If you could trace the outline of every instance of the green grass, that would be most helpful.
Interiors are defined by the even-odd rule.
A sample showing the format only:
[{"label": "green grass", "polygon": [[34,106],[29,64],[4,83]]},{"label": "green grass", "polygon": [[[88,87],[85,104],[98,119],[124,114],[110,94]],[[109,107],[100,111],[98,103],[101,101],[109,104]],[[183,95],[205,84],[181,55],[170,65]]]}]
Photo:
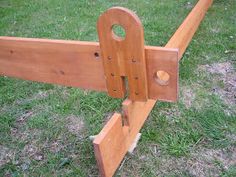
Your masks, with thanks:
[{"label": "green grass", "polygon": [[[141,131],[142,137],[134,154],[125,156],[125,162],[116,175],[121,176],[195,176],[235,176],[236,168],[231,159],[236,152],[236,125],[235,86],[232,88],[228,86],[227,81],[235,76],[236,60],[236,16],[235,12],[236,4],[234,0],[216,0],[198,30],[181,61],[180,66],[180,100],[176,103],[168,103],[158,102],[149,117]],[[59,86],[26,81],[5,77],[0,77],[0,176],[97,176],[98,172],[91,142],[88,137],[97,134],[106,122],[106,118],[114,112],[120,110],[122,100],[109,98],[106,94]],[[55,0],[24,1],[16,0],[0,0],[0,35],[9,36],[97,41],[96,22],[100,14],[110,7],[119,5],[135,11],[142,21],[145,31],[145,44],[160,46],[165,45],[173,33],[190,11],[196,0],[175,0],[117,1],[69,0],[71,1]],[[211,73],[206,68],[218,63],[230,63],[234,69],[228,76]],[[203,170],[195,164],[204,164]],[[216,154],[222,154],[223,160]],[[189,165],[190,162],[196,166]]]}]

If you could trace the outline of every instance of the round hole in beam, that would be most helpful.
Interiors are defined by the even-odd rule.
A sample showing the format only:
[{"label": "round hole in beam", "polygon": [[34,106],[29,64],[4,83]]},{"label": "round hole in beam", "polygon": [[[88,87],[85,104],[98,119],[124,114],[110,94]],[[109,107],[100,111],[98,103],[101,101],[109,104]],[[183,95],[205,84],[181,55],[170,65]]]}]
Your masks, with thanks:
[{"label": "round hole in beam", "polygon": [[170,76],[168,73],[162,70],[160,70],[154,73],[154,78],[157,83],[158,84],[164,86],[169,84]]},{"label": "round hole in beam", "polygon": [[97,60],[99,57],[99,53],[97,52],[95,52],[94,55]]},{"label": "round hole in beam", "polygon": [[120,25],[115,24],[115,25],[112,26],[112,34],[114,39],[120,41],[124,40],[126,36],[126,32],[124,28]]}]

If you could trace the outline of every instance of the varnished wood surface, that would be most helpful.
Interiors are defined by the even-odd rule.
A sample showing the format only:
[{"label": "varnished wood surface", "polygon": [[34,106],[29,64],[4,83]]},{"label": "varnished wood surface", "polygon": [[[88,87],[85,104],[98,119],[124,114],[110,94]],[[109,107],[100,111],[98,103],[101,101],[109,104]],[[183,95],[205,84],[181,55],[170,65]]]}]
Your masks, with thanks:
[{"label": "varnished wood surface", "polygon": [[[87,89],[107,92],[107,85],[105,79],[101,53],[99,43],[95,42],[85,42],[60,40],[38,39],[11,37],[0,37],[0,75],[15,77],[22,79],[49,83],[82,88]],[[160,99],[172,102],[176,100],[176,92],[165,92],[166,91],[171,88],[174,90],[177,88],[172,86],[177,84],[176,80],[169,85],[164,87],[158,85],[153,78],[157,68],[152,68],[155,66],[160,65],[156,63],[166,63],[169,69],[176,70],[178,66],[170,66],[174,59],[170,57],[178,50],[158,47],[145,46],[145,55],[147,62],[147,76],[148,98],[153,99]],[[179,75],[177,73],[173,73],[172,79]],[[120,66],[116,66],[111,72],[113,72]],[[158,92],[162,93],[166,94],[158,94]],[[142,87],[144,83],[139,86]]]},{"label": "varnished wood surface", "polygon": [[[148,91],[147,78],[146,65],[144,43],[144,37],[142,24],[136,14],[129,10],[125,8],[119,7],[115,7],[109,9],[100,16],[97,25],[102,56],[103,56],[104,71],[105,73],[109,96],[110,95],[114,97],[121,98],[126,94],[124,76],[126,76],[128,81],[129,95],[129,99],[137,101],[146,101],[148,98]],[[124,29],[125,34],[124,38],[117,36],[113,30],[113,25],[118,25]]]},{"label": "varnished wood surface", "polygon": [[[120,147],[126,147],[116,151],[117,147],[113,147],[114,142],[110,142],[112,141],[116,141],[116,139],[111,139],[109,142],[99,134],[94,141],[94,146],[99,149],[100,144],[106,143],[108,149],[114,149],[114,151],[109,151],[110,154],[115,155],[120,156],[120,154],[126,154],[131,142],[135,139],[135,137],[140,130],[143,124],[148,117],[149,114],[153,108],[157,100],[149,99],[145,102],[132,101],[127,98],[123,103],[123,114],[122,116],[124,124],[122,127],[113,130],[117,130],[117,132],[121,132],[121,129],[123,130],[122,136],[123,140],[121,144],[117,145]],[[173,36],[165,47],[177,48],[179,51],[178,60],[180,60],[183,54],[192,38],[205,14],[208,9],[212,3],[212,0],[200,0]],[[100,171],[106,171],[110,174],[108,175],[101,174],[107,177],[113,176],[114,172],[115,174],[114,166],[118,167],[121,161],[122,160],[116,161],[107,161],[103,157],[99,155],[106,151],[106,148],[99,152],[95,151],[96,158],[101,162],[107,163],[106,166],[99,166]],[[106,130],[106,136],[109,136],[110,132]],[[113,120],[116,114],[111,117],[111,120]],[[149,67],[148,62],[147,63],[147,67]],[[110,169],[109,166],[114,167]]]},{"label": "varnished wood surface", "polygon": [[57,84],[101,91],[106,91],[106,84],[104,78],[103,68],[100,57],[96,57],[96,53],[100,56],[100,51],[98,43],[57,40],[23,38],[7,37],[0,37],[0,75],[4,75],[18,78],[28,80]]},{"label": "varnished wood surface", "polygon": [[185,51],[193,36],[197,30],[208,9],[211,5],[213,2],[213,0],[199,0],[199,1],[192,10],[191,12],[186,18],[174,34],[168,42],[165,47],[172,48],[178,48],[179,50],[179,60],[181,59]]}]

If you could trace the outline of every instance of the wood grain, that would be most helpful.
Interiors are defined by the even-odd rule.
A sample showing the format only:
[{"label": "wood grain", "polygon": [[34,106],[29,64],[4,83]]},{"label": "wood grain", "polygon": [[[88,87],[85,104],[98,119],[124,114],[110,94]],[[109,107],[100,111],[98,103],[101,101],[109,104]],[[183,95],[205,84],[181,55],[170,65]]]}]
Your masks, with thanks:
[{"label": "wood grain", "polygon": [[[178,97],[178,83],[179,73],[178,50],[176,49],[166,48],[154,47],[150,47],[147,49],[149,49],[146,53],[146,58],[148,58],[147,63],[147,69],[148,87],[149,99],[161,100],[162,101],[173,102],[177,101]],[[167,74],[161,74],[157,79],[157,74],[155,73],[159,72],[159,71]],[[166,79],[168,75],[168,80],[166,80]],[[163,84],[161,81],[163,80]],[[164,82],[165,80],[166,82],[165,84]]]},{"label": "wood grain", "polygon": [[104,77],[102,62],[100,57],[95,57],[95,52],[100,56],[100,51],[98,43],[88,42],[82,42],[58,40],[39,39],[4,37],[0,37],[0,75],[4,75],[29,80],[57,84],[101,91],[106,91],[106,85]]},{"label": "wood grain", "polygon": [[[0,37],[0,75],[4,75],[27,80],[50,83],[87,89],[107,92],[107,88],[114,86],[118,80],[114,79],[110,80],[115,83],[106,85],[103,68],[101,52],[100,50],[99,43],[93,42],[84,42],[60,40],[38,39],[25,38],[7,37]],[[147,69],[148,81],[147,85],[148,89],[148,98],[164,100],[172,102],[176,100],[176,93],[169,90],[176,90],[176,83],[165,86],[161,86],[156,83],[154,79],[155,69],[160,69],[159,63],[165,63],[169,67],[161,69],[172,70],[178,70],[177,65],[171,65],[175,60],[172,56],[178,50],[158,47],[145,46],[145,55],[147,62]],[[175,78],[179,74],[176,72],[171,75],[171,79],[177,81]],[[110,76],[109,77],[122,78],[119,76]],[[113,73],[117,68],[115,66]],[[122,87],[125,85],[117,85]],[[158,94],[158,92],[166,94]]]},{"label": "wood grain", "polygon": [[93,141],[94,149],[98,165],[99,165],[102,176],[112,176],[117,167],[116,163],[117,164],[120,164],[127,150],[126,144],[124,142],[125,136],[122,125],[122,119],[120,114],[116,113],[113,116],[105,126],[101,132],[100,131],[100,136]]},{"label": "wood grain", "polygon": [[[134,13],[127,9],[120,7],[115,7],[108,10],[102,14],[99,18],[97,25],[98,32],[101,51],[103,58],[104,69],[109,96],[110,95],[114,97],[120,98],[124,97],[125,93],[125,87],[124,76],[128,77],[129,97],[131,100],[142,101],[146,101],[148,98],[148,90],[147,79],[145,54],[144,45],[144,39],[143,28],[140,20]],[[125,37],[121,38],[114,33],[113,28],[114,25],[120,25],[125,31]]]}]

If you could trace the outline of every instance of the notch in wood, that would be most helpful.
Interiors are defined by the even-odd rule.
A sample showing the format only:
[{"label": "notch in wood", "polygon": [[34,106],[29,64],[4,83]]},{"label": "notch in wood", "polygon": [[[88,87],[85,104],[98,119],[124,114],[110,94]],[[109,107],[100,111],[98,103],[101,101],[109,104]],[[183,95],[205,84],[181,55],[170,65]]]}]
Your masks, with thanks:
[{"label": "notch in wood", "polygon": [[[146,66],[145,56],[143,28],[140,20],[134,13],[127,9],[119,7],[115,7],[108,10],[102,14],[99,18],[97,25],[99,39],[102,56],[103,60],[104,72],[106,80],[106,83],[109,95],[116,98],[124,98],[126,91],[125,86],[124,77],[128,77],[128,86],[129,98],[134,101],[146,101],[148,98],[148,88]],[[112,28],[116,25],[119,25],[124,29],[125,33],[125,37],[120,37],[115,34]]]}]

